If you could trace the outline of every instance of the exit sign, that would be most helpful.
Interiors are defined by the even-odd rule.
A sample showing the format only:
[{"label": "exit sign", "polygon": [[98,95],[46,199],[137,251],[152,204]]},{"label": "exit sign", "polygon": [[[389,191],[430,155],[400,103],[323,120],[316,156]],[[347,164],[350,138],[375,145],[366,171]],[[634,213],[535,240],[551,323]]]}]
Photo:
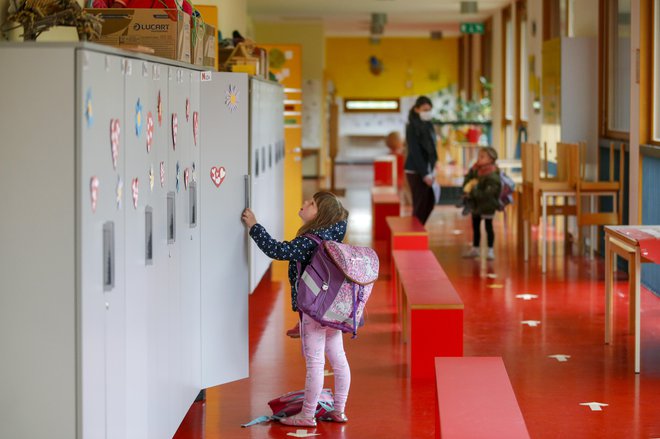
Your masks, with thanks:
[{"label": "exit sign", "polygon": [[461,23],[460,26],[460,32],[464,34],[483,34],[484,32],[484,24],[482,23]]}]

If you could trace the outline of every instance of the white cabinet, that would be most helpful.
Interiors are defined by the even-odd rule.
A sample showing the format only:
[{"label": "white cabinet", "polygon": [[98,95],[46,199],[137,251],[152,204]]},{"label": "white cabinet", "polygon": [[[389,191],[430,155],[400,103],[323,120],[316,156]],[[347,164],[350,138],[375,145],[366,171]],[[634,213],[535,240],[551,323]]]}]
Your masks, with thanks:
[{"label": "white cabinet", "polygon": [[[259,221],[276,240],[283,240],[283,209],[283,161],[275,158],[276,145],[284,145],[283,116],[283,88],[278,84],[254,78],[250,80],[250,171],[252,193],[251,200],[251,206]],[[250,292],[254,291],[269,267],[272,260],[263,253],[252,241],[250,247]]]},{"label": "white cabinet", "polygon": [[[248,376],[248,282],[247,237],[239,215],[245,204],[248,155],[248,82],[247,75],[214,73],[202,84],[200,71],[181,64],[88,44],[7,44],[0,46],[3,143],[0,147],[0,183],[8,192],[0,217],[0,351],[4,352],[0,388],[0,438],[171,438],[201,389]],[[243,99],[233,112],[225,104],[228,80]],[[225,182],[216,186],[209,172],[217,165],[227,168]]]}]

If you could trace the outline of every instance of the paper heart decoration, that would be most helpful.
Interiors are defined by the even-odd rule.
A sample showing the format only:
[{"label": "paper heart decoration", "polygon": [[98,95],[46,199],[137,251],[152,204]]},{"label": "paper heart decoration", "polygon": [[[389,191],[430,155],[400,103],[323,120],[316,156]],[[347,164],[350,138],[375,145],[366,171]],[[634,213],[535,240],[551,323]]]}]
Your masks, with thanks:
[{"label": "paper heart decoration", "polygon": [[198,112],[193,112],[193,132],[194,144],[197,145],[198,141],[198,137],[199,119]]},{"label": "paper heart decoration", "polygon": [[138,199],[139,185],[138,178],[134,178],[131,185],[133,202],[134,208],[137,209],[138,203]]},{"label": "paper heart decoration", "polygon": [[90,179],[90,190],[91,204],[92,212],[95,213],[97,202],[98,196],[99,182],[98,178],[95,176]]},{"label": "paper heart decoration", "polygon": [[184,188],[187,189],[188,189],[188,187],[190,179],[190,172],[189,168],[185,168],[184,171]]},{"label": "paper heart decoration", "polygon": [[160,127],[162,124],[162,103],[160,91],[159,90],[158,96],[157,109],[157,113],[159,125]]},{"label": "paper heart decoration", "polygon": [[120,123],[118,119],[111,119],[110,124],[110,129],[111,151],[113,164],[113,168],[116,170],[119,151],[120,131]]},{"label": "paper heart decoration", "polygon": [[148,112],[147,116],[146,129],[146,140],[147,152],[151,152],[153,142],[154,126],[154,122],[153,117],[151,112]]},{"label": "paper heart decoration", "polygon": [[173,149],[176,149],[177,138],[178,130],[178,121],[177,114],[173,112],[172,117],[172,131]]},{"label": "paper heart decoration", "polygon": [[226,171],[224,167],[215,167],[215,166],[211,168],[210,175],[212,182],[219,188],[226,176]]}]

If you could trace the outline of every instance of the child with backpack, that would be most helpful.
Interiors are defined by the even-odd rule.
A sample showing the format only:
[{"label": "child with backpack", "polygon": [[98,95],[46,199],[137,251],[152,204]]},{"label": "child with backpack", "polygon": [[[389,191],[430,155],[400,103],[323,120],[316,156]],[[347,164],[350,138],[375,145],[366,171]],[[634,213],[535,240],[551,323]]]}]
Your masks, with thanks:
[{"label": "child with backpack", "polygon": [[481,255],[479,250],[481,234],[480,226],[482,218],[485,223],[488,247],[487,259],[494,260],[494,242],[495,238],[493,226],[493,219],[496,211],[500,209],[500,196],[502,187],[499,169],[495,163],[498,157],[496,149],[489,147],[483,147],[479,151],[477,160],[464,177],[463,188],[465,200],[465,206],[472,212],[473,244],[471,250],[464,254],[464,258],[475,258]]},{"label": "child with backpack", "polygon": [[[329,192],[317,192],[312,199],[305,201],[298,214],[304,223],[293,240],[280,242],[272,238],[263,226],[257,223],[254,213],[249,209],[245,209],[242,215],[242,220],[248,228],[250,236],[264,253],[273,259],[289,261],[289,279],[291,286],[293,311],[298,311],[297,298],[298,264],[301,264],[301,272],[309,262],[317,245],[314,239],[304,235],[309,234],[314,235],[321,240],[341,242],[346,232],[348,213],[336,196]],[[323,416],[322,420],[344,423],[348,420],[344,413],[351,377],[350,370],[344,350],[341,330],[323,326],[306,314],[301,312],[300,332],[306,364],[305,396],[301,412],[293,416],[283,418],[279,421],[286,425],[302,427],[316,427],[315,411],[323,388],[325,355],[327,355],[333,368],[335,380],[334,409]]]}]

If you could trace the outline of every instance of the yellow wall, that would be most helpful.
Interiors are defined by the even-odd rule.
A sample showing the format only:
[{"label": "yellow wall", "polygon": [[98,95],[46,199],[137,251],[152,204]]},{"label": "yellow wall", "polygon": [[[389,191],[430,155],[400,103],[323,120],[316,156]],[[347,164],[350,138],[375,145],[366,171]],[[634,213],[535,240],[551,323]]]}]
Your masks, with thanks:
[{"label": "yellow wall", "polygon": [[[367,38],[346,38],[335,37],[326,39],[326,68],[327,78],[333,81],[338,95],[344,97],[396,97],[429,93],[458,82],[458,40],[454,38],[447,38],[440,40],[432,40],[428,38],[383,38],[379,45],[372,45]],[[369,58],[375,56],[383,61],[384,68],[380,76],[373,75],[369,70]]]},{"label": "yellow wall", "polygon": [[254,23],[254,36],[257,44],[299,44],[302,48],[302,75],[303,81],[310,79],[323,79],[324,49],[324,31],[322,22],[302,23],[298,23],[292,24],[256,21]]}]

